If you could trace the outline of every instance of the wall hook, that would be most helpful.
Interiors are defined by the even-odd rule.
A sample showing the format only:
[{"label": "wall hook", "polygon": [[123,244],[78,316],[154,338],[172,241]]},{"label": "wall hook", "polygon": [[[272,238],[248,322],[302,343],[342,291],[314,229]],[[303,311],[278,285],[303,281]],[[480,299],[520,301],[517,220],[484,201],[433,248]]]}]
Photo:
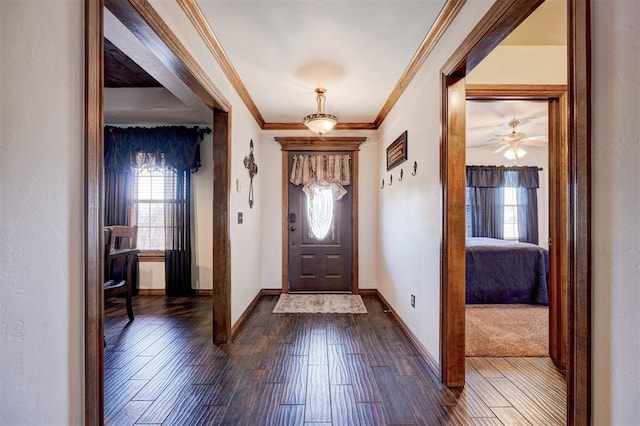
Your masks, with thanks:
[{"label": "wall hook", "polygon": [[417,168],[418,166],[417,161],[414,161],[413,168],[412,176],[415,176],[417,172]]},{"label": "wall hook", "polygon": [[392,186],[393,180],[393,175],[390,175],[389,182],[389,186]]},{"label": "wall hook", "polygon": [[400,172],[400,177],[398,179],[399,182],[403,180],[403,170],[401,167]]},{"label": "wall hook", "polygon": [[380,187],[380,189],[384,189],[385,184],[385,180],[383,179],[382,178],[382,183]]}]

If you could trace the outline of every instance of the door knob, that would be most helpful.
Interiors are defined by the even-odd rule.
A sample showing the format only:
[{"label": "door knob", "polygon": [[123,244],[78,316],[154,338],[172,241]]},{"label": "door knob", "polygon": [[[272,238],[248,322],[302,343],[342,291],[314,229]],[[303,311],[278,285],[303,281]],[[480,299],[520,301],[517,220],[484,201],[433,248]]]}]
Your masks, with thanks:
[{"label": "door knob", "polygon": [[295,231],[296,230],[295,226],[290,226],[290,231]]}]

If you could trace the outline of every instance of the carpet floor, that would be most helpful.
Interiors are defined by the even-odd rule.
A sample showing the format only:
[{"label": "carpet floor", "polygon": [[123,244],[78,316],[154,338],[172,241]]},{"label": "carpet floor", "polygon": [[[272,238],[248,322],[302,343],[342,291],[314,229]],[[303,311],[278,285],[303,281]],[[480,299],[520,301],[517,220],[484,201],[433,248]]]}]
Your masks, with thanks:
[{"label": "carpet floor", "polygon": [[465,352],[466,356],[485,357],[539,357],[548,356],[548,331],[549,327],[548,316],[548,307],[535,305],[515,304],[511,305],[466,305],[466,325]]},{"label": "carpet floor", "polygon": [[360,295],[333,294],[281,294],[273,313],[341,313],[366,314],[367,312]]}]

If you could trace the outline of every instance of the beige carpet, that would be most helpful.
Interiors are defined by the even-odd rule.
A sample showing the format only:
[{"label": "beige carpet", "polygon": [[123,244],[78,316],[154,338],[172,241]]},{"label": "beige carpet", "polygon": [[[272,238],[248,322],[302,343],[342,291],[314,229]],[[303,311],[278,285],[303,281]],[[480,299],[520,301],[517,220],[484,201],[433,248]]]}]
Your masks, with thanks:
[{"label": "beige carpet", "polygon": [[272,313],[341,313],[366,314],[367,312],[361,297],[358,295],[330,294],[281,294],[279,300]]},{"label": "beige carpet", "polygon": [[548,356],[548,307],[533,305],[514,304],[510,305],[466,305],[466,356],[505,357],[523,357],[530,356],[535,357]]}]

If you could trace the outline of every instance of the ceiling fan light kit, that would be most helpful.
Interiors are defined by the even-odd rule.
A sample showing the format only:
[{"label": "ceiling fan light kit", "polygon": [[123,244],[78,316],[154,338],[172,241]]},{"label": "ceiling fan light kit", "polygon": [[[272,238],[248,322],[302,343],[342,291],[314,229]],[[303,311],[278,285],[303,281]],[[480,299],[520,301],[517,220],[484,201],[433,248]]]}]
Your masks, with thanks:
[{"label": "ceiling fan light kit", "polygon": [[510,160],[516,160],[525,156],[527,152],[523,149],[522,148],[515,146],[511,147],[507,150],[505,151],[504,156],[506,158]]},{"label": "ceiling fan light kit", "polygon": [[326,88],[317,88],[315,91],[317,95],[316,97],[317,103],[317,112],[312,114],[306,115],[303,119],[303,123],[313,132],[319,135],[322,135],[332,130],[337,123],[338,119],[335,115],[326,113],[324,109]]}]

